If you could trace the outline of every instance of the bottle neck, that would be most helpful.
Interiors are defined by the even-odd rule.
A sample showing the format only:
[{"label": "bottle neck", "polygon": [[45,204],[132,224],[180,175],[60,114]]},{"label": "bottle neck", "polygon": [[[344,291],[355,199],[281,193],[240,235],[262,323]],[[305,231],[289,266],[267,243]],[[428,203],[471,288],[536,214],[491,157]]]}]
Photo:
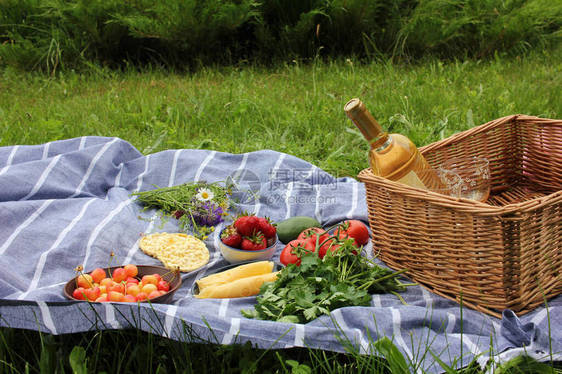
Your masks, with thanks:
[{"label": "bottle neck", "polygon": [[374,118],[366,108],[363,102],[358,99],[352,99],[345,105],[344,110],[348,117],[355,125],[370,144],[373,149],[377,149],[381,147],[389,141],[388,133],[384,131],[378,122]]}]

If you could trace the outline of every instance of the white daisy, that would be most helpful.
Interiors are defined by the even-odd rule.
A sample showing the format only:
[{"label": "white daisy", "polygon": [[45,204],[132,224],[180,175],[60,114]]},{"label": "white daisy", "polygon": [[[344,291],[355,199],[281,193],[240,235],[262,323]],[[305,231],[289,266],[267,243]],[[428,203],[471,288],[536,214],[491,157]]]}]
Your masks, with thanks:
[{"label": "white daisy", "polygon": [[204,188],[200,188],[202,189],[199,189],[197,194],[196,197],[199,201],[208,201],[213,199],[214,195],[214,194],[211,190]]}]

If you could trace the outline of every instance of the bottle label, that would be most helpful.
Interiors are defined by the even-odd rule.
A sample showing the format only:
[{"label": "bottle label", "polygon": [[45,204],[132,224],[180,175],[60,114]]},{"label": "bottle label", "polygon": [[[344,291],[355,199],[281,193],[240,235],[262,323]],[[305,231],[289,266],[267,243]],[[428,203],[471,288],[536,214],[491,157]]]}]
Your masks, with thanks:
[{"label": "bottle label", "polygon": [[427,190],[427,188],[418,176],[414,171],[410,171],[405,176],[395,181],[397,182],[405,184],[410,186],[413,187],[422,189]]}]

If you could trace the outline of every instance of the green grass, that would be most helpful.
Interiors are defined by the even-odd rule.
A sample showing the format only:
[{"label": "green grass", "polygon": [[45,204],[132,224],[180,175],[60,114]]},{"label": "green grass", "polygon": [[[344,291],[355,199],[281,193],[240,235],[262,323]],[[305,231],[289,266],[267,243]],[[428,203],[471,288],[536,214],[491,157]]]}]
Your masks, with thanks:
[{"label": "green grass", "polygon": [[[547,52],[536,52],[522,58],[499,58],[488,61],[444,62],[429,59],[412,65],[397,65],[384,62],[363,64],[353,61],[315,62],[306,66],[296,62],[271,68],[243,65],[226,68],[205,68],[191,75],[168,73],[159,70],[116,72],[94,67],[88,73],[60,72],[54,77],[22,73],[9,69],[0,70],[0,145],[32,144],[85,135],[118,136],[130,142],[145,154],[171,148],[204,148],[236,153],[265,149],[273,149],[298,156],[338,176],[354,176],[367,165],[367,145],[343,113],[343,105],[350,97],[360,97],[385,128],[407,135],[420,146],[502,116],[519,113],[562,119],[561,85],[562,52],[560,48]],[[54,336],[3,328],[0,332],[0,373],[70,371],[70,357],[78,358],[86,352],[88,372],[112,371],[117,367],[123,372],[201,372],[211,362],[213,372],[351,372],[384,372],[384,362],[352,353],[347,355],[303,349],[264,351],[245,346],[226,347],[210,344],[179,344],[166,339],[137,331],[110,331],[87,334]],[[464,372],[479,372],[474,366]]]},{"label": "green grass", "polygon": [[518,113],[554,118],[562,117],[561,85],[562,49],[521,58],[444,63],[435,59],[414,65],[396,65],[388,63],[360,64],[351,60],[300,66],[297,62],[268,69],[251,66],[224,68],[206,68],[189,76],[158,71],[119,73],[103,70],[85,74],[66,72],[51,78],[40,75],[28,75],[6,70],[0,77],[0,145],[35,144],[53,140],[86,135],[118,136],[130,142],[145,154],[172,148],[205,148],[237,153],[263,149],[272,149],[293,154],[337,175],[356,175],[366,164],[367,145],[344,114],[343,105],[352,97],[360,97],[384,127],[391,131],[405,134],[420,146],[502,116]]},{"label": "green grass", "polygon": [[[279,350],[253,348],[252,343],[221,345],[211,342],[185,343],[172,340],[135,329],[96,331],[55,336],[34,331],[4,328],[0,330],[0,373],[161,373],[238,373],[251,374],[288,373],[297,374],[320,373],[341,373],[398,374],[411,372],[413,366],[420,367],[420,362],[408,362],[388,337],[378,341],[372,345],[385,359],[372,355],[362,355],[344,338],[342,343],[346,349],[346,354],[306,348],[294,348]],[[562,374],[562,365],[558,363],[543,364],[526,357],[518,357],[501,367],[501,374],[545,373]],[[457,370],[443,364],[443,372],[458,374],[484,374],[475,360],[469,363],[465,362],[465,368]],[[187,327],[184,332],[186,337],[192,337]],[[434,360],[429,355],[422,360]]]}]

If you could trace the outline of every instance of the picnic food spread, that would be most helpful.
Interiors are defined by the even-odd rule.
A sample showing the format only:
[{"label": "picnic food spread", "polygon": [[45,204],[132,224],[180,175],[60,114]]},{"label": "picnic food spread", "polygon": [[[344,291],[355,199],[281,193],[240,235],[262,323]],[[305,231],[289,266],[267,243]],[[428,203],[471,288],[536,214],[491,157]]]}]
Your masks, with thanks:
[{"label": "picnic food spread", "polygon": [[[403,290],[405,286],[395,279],[399,274],[379,266],[360,254],[361,249],[369,240],[369,233],[365,224],[358,220],[347,220],[325,229],[314,218],[302,216],[293,217],[276,224],[268,218],[242,213],[221,231],[220,238],[222,244],[249,253],[257,253],[276,243],[279,226],[285,240],[290,240],[280,254],[279,260],[286,267],[274,272],[274,261],[256,261],[236,266],[194,281],[197,287],[193,297],[200,299],[219,298],[236,298],[258,295],[255,311],[243,311],[244,316],[262,319],[308,321],[322,314],[327,314],[335,308],[348,305],[367,305],[370,292],[394,292]],[[158,274],[145,275],[140,279],[133,278],[138,274],[134,265],[115,268],[109,279],[103,269],[97,268],[89,274],[81,274],[76,277],[76,288],[73,292],[74,299],[100,302],[111,301],[139,301],[150,300],[163,295],[171,288]],[[209,251],[203,241],[189,234],[160,232],[142,236],[138,243],[142,252],[159,260],[169,269],[187,272],[200,268],[209,262]],[[303,287],[309,291],[304,294],[293,292]],[[308,310],[299,308],[305,297]]]},{"label": "picnic food spread", "polygon": [[[97,194],[94,198],[67,199],[61,207],[56,199],[47,211],[38,215],[33,230],[23,230],[30,216],[20,215],[17,222],[5,221],[14,234],[6,238],[14,244],[3,248],[6,265],[2,277],[5,300],[19,299],[23,302],[3,303],[2,312],[16,328],[29,328],[34,322],[23,323],[19,316],[22,304],[37,314],[41,329],[58,333],[90,328],[76,311],[84,311],[95,317],[97,312],[108,328],[127,328],[128,311],[136,311],[142,319],[150,318],[153,308],[147,305],[103,305],[81,301],[59,304],[62,282],[70,279],[72,269],[81,261],[87,271],[104,266],[107,251],[117,252],[117,264],[160,264],[159,260],[150,257],[138,248],[139,234],[159,231],[178,232],[176,217],[161,221],[155,208],[144,212],[141,205],[127,194],[131,188],[143,190],[190,180],[218,180],[244,166],[261,177],[269,176],[272,168],[301,170],[298,183],[310,182],[312,188],[280,184],[260,186],[260,199],[242,203],[233,199],[229,213],[205,242],[211,254],[209,264],[194,273],[182,275],[184,284],[169,301],[172,305],[155,305],[154,309],[167,325],[162,335],[181,329],[183,322],[196,328],[206,338],[216,331],[219,342],[234,343],[238,330],[245,341],[258,340],[265,349],[289,327],[297,327],[280,340],[282,346],[299,346],[310,341],[313,347],[339,347],[336,338],[324,328],[333,321],[343,325],[344,334],[358,341],[366,340],[368,334],[380,331],[390,337],[398,326],[407,344],[410,331],[423,334],[428,322],[422,315],[424,309],[435,308],[440,318],[428,320],[437,325],[443,316],[447,331],[458,331],[459,321],[459,306],[440,296],[448,289],[453,298],[462,291],[465,317],[472,321],[470,333],[482,337],[494,332],[494,326],[487,326],[480,334],[481,322],[490,320],[465,302],[468,296],[482,296],[474,302],[499,311],[506,302],[523,308],[522,313],[534,307],[533,283],[527,282],[521,295],[500,295],[498,291],[520,289],[520,285],[509,286],[502,282],[502,276],[510,282],[523,272],[537,276],[529,281],[542,282],[544,273],[559,275],[559,262],[552,250],[556,245],[558,225],[556,205],[560,202],[560,192],[544,195],[526,205],[509,206],[509,212],[532,212],[531,217],[507,215],[495,206],[483,207],[436,196],[413,188],[378,177],[375,184],[366,187],[351,178],[324,178],[325,173],[315,166],[293,156],[266,150],[243,154],[232,154],[202,150],[183,150],[167,151],[141,158],[135,151],[123,160],[131,146],[121,140],[88,138],[84,142],[75,139],[68,143],[68,153],[73,153],[80,144],[95,144],[80,152],[93,161],[108,148],[88,180],[102,185],[100,190],[87,183],[82,192]],[[275,221],[302,214],[317,218],[323,224],[314,232],[334,234],[337,229],[329,226],[349,217],[371,220],[372,239],[359,253],[368,257],[379,252],[386,265],[394,267],[390,260],[406,258],[410,263],[400,262],[394,269],[410,268],[416,274],[438,276],[444,286],[434,293],[413,286],[403,296],[408,305],[400,305],[400,299],[393,294],[371,295],[370,307],[346,307],[333,310],[307,325],[297,326],[245,319],[239,310],[253,310],[261,296],[238,299],[197,299],[191,291],[195,279],[212,273],[226,264],[218,251],[220,229],[230,224],[243,208],[269,216]],[[509,249],[522,247],[521,252],[509,254],[511,261],[524,260],[530,244],[541,246],[543,262],[534,262],[535,272],[524,263],[508,272],[499,261],[502,246],[509,245]],[[489,130],[519,131],[538,126],[544,134],[553,135],[551,122],[542,128],[538,120],[517,116]],[[437,148],[427,148],[422,152],[432,166],[450,156],[450,145],[445,142]],[[529,157],[504,152],[510,158],[508,166],[498,165],[498,159],[486,156],[494,164],[492,200],[499,196],[497,171],[504,172],[518,156],[529,162]],[[125,165],[119,181],[122,188],[105,191],[106,182],[121,162]],[[483,136],[479,133],[474,136],[464,136],[460,152],[472,150]],[[524,323],[545,315],[543,307],[523,317]],[[26,284],[10,283],[10,277],[19,273],[28,278]],[[550,300],[559,283],[546,283],[545,295]],[[300,277],[310,259],[301,259],[301,266],[292,266]],[[74,184],[62,178],[54,187],[66,190]],[[543,174],[531,169],[532,183],[542,182]],[[45,304],[27,301],[53,300],[47,306],[53,318],[49,322]],[[278,244],[272,261],[277,262],[285,244]],[[25,241],[32,235],[45,232],[49,234],[34,241]],[[53,200],[27,202],[39,208]],[[504,149],[512,149],[512,142],[520,138],[518,134],[509,140]],[[107,205],[99,199],[106,191],[111,199]],[[306,306],[307,298],[286,304]],[[28,264],[24,272],[10,264]],[[421,215],[409,209],[423,205]],[[443,220],[429,221],[443,211]],[[308,178],[309,172],[320,174],[319,178]],[[485,277],[476,276],[487,265]],[[546,202],[549,206],[531,206],[537,202]],[[35,155],[38,149],[50,149],[44,145],[33,148]],[[94,214],[81,214],[94,206]],[[208,328],[200,323],[203,317],[209,322]],[[383,321],[384,325],[379,331],[374,324]],[[539,332],[548,331],[543,320]],[[464,292],[473,283],[475,292]],[[481,343],[477,345],[483,353],[487,347]],[[447,325],[448,312],[455,315]],[[554,137],[548,136],[546,144],[551,145]],[[471,214],[466,207],[479,207]],[[513,172],[508,170],[505,178],[510,178]],[[12,176],[11,167],[4,176]],[[61,246],[62,236],[69,233]],[[63,213],[63,219],[52,219]],[[559,306],[561,298],[552,301]],[[377,314],[377,322],[369,317]]]},{"label": "picnic food spread", "polygon": [[[362,255],[362,247],[368,243],[370,235],[367,226],[359,220],[347,220],[326,228],[316,218],[305,216],[293,216],[277,223],[268,218],[242,212],[219,232],[219,249],[224,259],[234,265],[248,259],[253,261],[196,280],[193,295],[199,299],[258,296],[255,310],[242,312],[246,317],[284,321],[305,322],[343,306],[364,305],[369,304],[369,293],[402,291],[405,287],[395,278],[400,274],[381,267]],[[166,268],[174,271],[191,272],[204,266],[210,261],[210,253],[204,241],[229,214],[231,186],[218,183],[188,182],[180,185],[133,193],[145,209],[154,208],[169,219],[176,219],[182,232],[173,233],[159,232],[142,235],[138,242],[139,250],[161,261]],[[345,111],[372,144],[371,159],[373,170],[382,175],[389,176],[403,182],[419,181],[420,187],[425,187],[415,172],[425,165],[423,157],[406,137],[385,134],[360,101],[353,99],[346,106]],[[92,301],[141,301],[162,296],[170,289],[170,284],[159,278],[159,274],[148,274],[137,280],[130,266],[114,269],[109,279],[100,267],[89,274],[81,274],[76,277],[76,289],[72,292],[76,299]],[[279,254],[279,260],[284,267],[278,271],[273,271],[275,264],[269,260],[275,252],[278,238],[286,245]]]},{"label": "picnic food spread", "polygon": [[[290,217],[276,224],[270,218],[244,213],[239,214],[220,233],[220,249],[224,259],[233,264],[240,262],[240,253],[245,253],[252,262],[236,266],[196,280],[194,297],[200,299],[258,296],[255,311],[244,311],[244,316],[262,319],[308,321],[335,308],[348,305],[367,305],[370,292],[396,292],[405,288],[396,278],[398,274],[379,266],[361,254],[362,246],[369,242],[369,232],[365,224],[357,220],[347,220],[325,229],[315,218],[304,216]],[[210,254],[204,240],[227,215],[229,188],[203,183],[185,183],[179,186],[134,193],[145,207],[156,208],[173,219],[184,220],[180,227],[197,233],[198,237],[184,233],[159,232],[143,235],[138,242],[139,250],[161,261],[166,268],[174,271],[189,272],[201,268],[209,262]],[[148,274],[137,280],[131,265],[115,268],[109,279],[102,268],[95,269],[91,274],[81,274],[76,277],[76,288],[72,293],[75,299],[91,301],[141,301],[154,299],[165,294],[170,288],[170,284],[161,279],[158,274]],[[271,258],[275,250],[278,236],[286,243],[278,259],[286,267],[274,272],[274,261],[258,261]],[[305,299],[308,306],[305,310],[299,307]],[[218,195],[219,201],[212,201]]]}]

